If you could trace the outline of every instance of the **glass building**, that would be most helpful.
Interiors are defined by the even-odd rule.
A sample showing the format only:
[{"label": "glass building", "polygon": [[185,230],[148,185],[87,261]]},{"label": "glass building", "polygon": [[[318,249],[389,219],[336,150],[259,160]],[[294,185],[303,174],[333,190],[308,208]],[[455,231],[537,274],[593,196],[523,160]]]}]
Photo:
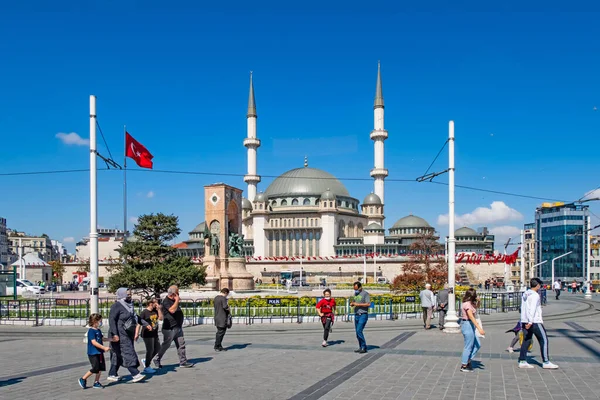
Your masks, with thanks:
[{"label": "glass building", "polygon": [[555,261],[554,277],[566,281],[585,281],[587,258],[589,253],[587,247],[587,239],[589,210],[587,206],[559,203],[545,203],[537,209],[535,214],[536,244],[536,264],[544,261],[548,261],[539,267],[540,278],[549,283],[552,276],[552,259],[571,251],[572,253]]}]

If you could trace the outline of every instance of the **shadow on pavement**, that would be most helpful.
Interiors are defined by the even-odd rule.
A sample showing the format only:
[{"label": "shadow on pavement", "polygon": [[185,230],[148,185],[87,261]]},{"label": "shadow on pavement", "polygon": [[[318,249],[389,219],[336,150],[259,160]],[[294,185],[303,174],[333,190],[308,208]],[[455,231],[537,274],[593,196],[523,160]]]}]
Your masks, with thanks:
[{"label": "shadow on pavement", "polygon": [[329,341],[327,342],[328,346],[333,346],[343,344],[345,343],[345,340],[338,340],[334,341]]},{"label": "shadow on pavement", "polygon": [[[157,376],[164,375],[170,372],[173,372],[180,369],[186,369],[180,367],[179,364],[171,364],[169,365],[163,365],[161,369],[154,374],[150,374],[146,375],[146,380],[150,379],[153,376]],[[188,359],[188,362],[194,365],[194,367],[198,364],[211,361],[214,357],[204,357],[202,358],[198,358]]]},{"label": "shadow on pavement", "polygon": [[226,347],[226,350],[239,350],[247,348],[247,347],[252,345],[252,343],[246,343],[244,344],[236,344]]},{"label": "shadow on pavement", "polygon": [[27,378],[25,377],[17,377],[19,378],[14,378],[2,381],[0,381],[0,387],[3,387],[12,385],[20,383],[25,379]]}]

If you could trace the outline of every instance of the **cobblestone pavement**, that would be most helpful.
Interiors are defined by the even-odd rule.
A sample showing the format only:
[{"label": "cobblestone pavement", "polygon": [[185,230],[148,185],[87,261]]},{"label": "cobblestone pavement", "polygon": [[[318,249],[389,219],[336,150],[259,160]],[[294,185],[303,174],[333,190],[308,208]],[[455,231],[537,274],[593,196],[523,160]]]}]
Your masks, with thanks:
[{"label": "cobblestone pavement", "polygon": [[[85,330],[81,328],[29,327],[0,326],[0,352],[2,363],[0,374],[0,399],[24,399],[107,398],[116,399],[139,399],[151,397],[178,399],[302,399],[530,399],[564,400],[600,398],[600,382],[596,379],[600,356],[600,321],[596,308],[600,309],[598,300],[582,304],[582,297],[573,295],[551,302],[543,309],[550,341],[551,359],[561,367],[556,371],[543,370],[540,363],[539,346],[535,344],[531,362],[537,366],[534,370],[517,369],[517,353],[509,354],[504,351],[513,336],[504,332],[514,326],[518,317],[516,312],[482,316],[486,334],[479,357],[480,364],[474,373],[459,372],[462,335],[445,334],[436,329],[426,331],[414,320],[390,321],[369,321],[365,331],[370,350],[365,356],[352,352],[357,346],[352,323],[335,323],[329,348],[321,348],[321,330],[318,324],[271,324],[234,327],[225,337],[224,345],[229,346],[229,351],[222,353],[213,352],[214,328],[203,326],[186,329],[188,355],[196,365],[190,369],[178,369],[174,347],[166,354],[164,369],[141,383],[107,383],[103,390],[78,388],[77,378],[89,368],[82,339]],[[137,345],[138,353],[143,356],[142,342]]]}]

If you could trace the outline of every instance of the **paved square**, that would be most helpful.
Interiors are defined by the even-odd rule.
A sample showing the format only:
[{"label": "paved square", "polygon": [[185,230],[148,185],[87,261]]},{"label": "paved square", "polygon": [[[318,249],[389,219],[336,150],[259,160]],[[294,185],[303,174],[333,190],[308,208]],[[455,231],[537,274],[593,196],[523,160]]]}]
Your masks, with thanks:
[{"label": "paved square", "polygon": [[[583,302],[581,297],[567,297],[544,308],[545,324],[549,334],[551,359],[561,367],[556,371],[543,370],[540,365],[539,346],[534,344],[532,363],[536,363],[536,369],[520,370],[517,366],[518,353],[510,354],[504,351],[513,336],[504,332],[514,326],[519,315],[515,312],[483,315],[486,334],[478,359],[482,364],[472,373],[459,372],[462,335],[445,334],[436,329],[425,331],[416,320],[386,321],[369,321],[365,332],[370,349],[367,355],[354,354],[357,345],[352,323],[336,322],[330,340],[334,344],[325,349],[320,347],[322,330],[317,323],[292,324],[236,325],[226,335],[224,345],[229,346],[229,351],[222,353],[213,352],[214,326],[199,326],[185,329],[189,356],[196,365],[193,369],[179,369],[176,365],[176,353],[174,347],[166,354],[165,368],[142,383],[109,383],[101,390],[79,388],[77,380],[89,367],[83,342],[84,328],[0,326],[0,352],[2,359],[0,378],[0,398],[13,400],[81,398],[144,399],[151,397],[182,399],[294,399],[539,399],[564,400],[600,398],[600,385],[597,374],[600,358],[600,321],[596,307],[600,308],[598,301]],[[141,341],[136,347],[141,359],[144,350]]]}]

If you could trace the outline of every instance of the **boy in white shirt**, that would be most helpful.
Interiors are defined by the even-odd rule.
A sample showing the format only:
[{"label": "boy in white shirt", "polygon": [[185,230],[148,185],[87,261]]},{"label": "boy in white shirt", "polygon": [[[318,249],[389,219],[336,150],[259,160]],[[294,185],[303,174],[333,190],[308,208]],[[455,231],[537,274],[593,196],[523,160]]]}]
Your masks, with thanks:
[{"label": "boy in white shirt", "polygon": [[521,322],[524,335],[524,340],[520,350],[519,363],[519,368],[535,368],[527,362],[527,351],[535,334],[540,346],[544,369],[558,369],[558,366],[549,361],[548,348],[548,338],[543,324],[541,302],[540,296],[538,292],[543,282],[538,278],[533,278],[530,282],[530,289],[523,293],[521,307]]}]

